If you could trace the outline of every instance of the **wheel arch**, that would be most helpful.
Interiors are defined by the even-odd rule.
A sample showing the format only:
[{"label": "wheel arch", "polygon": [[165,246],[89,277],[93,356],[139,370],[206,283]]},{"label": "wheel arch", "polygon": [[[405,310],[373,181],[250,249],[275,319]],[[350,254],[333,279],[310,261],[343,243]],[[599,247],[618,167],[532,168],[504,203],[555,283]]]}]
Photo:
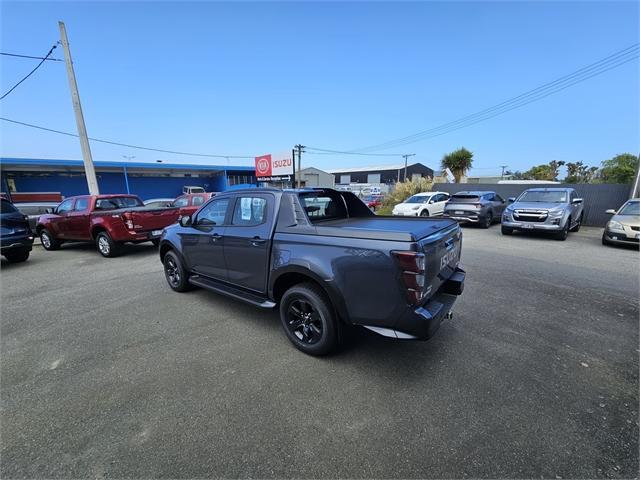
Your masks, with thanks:
[{"label": "wheel arch", "polygon": [[292,266],[284,270],[279,272],[271,278],[269,292],[269,297],[278,303],[286,291],[293,286],[303,283],[311,283],[318,286],[327,296],[339,318],[345,323],[349,323],[349,317],[343,297],[332,282],[325,281],[318,275],[312,271],[303,267],[296,266]]}]

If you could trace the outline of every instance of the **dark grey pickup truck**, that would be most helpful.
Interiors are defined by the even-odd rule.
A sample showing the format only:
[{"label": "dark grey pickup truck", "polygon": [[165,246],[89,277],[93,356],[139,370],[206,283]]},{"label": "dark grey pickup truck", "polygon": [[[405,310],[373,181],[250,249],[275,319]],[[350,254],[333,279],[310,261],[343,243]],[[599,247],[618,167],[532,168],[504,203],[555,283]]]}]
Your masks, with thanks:
[{"label": "dark grey pickup truck", "polygon": [[160,241],[160,256],[169,286],[180,293],[196,285],[265,308],[279,307],[281,321],[286,335],[295,346],[308,354],[319,355],[329,353],[339,344],[343,325],[359,325],[385,336],[403,339],[428,339],[434,334],[463,290],[465,275],[460,264],[462,233],[454,220],[377,216],[352,193],[325,189],[279,190],[273,189],[232,190],[216,196],[191,216],[182,217],[179,223],[166,228]]}]

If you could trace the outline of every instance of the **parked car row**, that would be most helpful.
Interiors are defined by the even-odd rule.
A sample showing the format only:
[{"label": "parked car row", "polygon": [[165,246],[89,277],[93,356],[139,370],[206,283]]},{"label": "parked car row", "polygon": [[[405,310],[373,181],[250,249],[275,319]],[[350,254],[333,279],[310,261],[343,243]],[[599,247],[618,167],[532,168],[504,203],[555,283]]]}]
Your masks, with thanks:
[{"label": "parked car row", "polygon": [[[535,231],[548,233],[558,240],[566,240],[570,232],[578,232],[584,220],[584,202],[573,188],[531,188],[523,192],[517,197],[511,197],[506,201],[494,191],[461,191],[450,196],[444,192],[427,192],[416,194],[393,208],[393,215],[428,217],[441,215],[445,218],[453,219],[461,223],[477,224],[484,228],[488,228],[495,222],[500,222],[502,235],[511,235],[515,232]],[[618,210],[606,210],[614,216],[607,224],[602,239],[603,244],[633,244],[638,245],[640,236],[639,199],[631,199]]]}]

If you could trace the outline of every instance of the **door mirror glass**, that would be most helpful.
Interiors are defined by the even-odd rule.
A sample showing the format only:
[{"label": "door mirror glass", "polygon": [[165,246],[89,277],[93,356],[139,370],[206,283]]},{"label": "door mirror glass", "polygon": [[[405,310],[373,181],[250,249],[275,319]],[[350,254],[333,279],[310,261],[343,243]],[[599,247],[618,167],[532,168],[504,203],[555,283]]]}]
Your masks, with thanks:
[{"label": "door mirror glass", "polygon": [[608,214],[614,215],[616,214],[616,210],[614,209],[609,209],[604,212]]},{"label": "door mirror glass", "polygon": [[185,215],[180,218],[179,222],[182,227],[188,227],[192,225],[192,219],[190,215]]}]

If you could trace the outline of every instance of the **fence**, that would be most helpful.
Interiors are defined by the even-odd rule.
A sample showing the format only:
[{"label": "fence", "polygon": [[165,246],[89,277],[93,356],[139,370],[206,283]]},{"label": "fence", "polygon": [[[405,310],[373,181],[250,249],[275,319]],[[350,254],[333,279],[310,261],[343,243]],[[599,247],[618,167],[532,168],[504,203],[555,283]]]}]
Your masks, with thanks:
[{"label": "fence", "polygon": [[583,225],[603,227],[611,216],[604,211],[611,208],[618,209],[629,197],[631,186],[624,184],[550,184],[546,185],[536,184],[446,184],[438,183],[433,185],[433,190],[443,191],[449,193],[454,193],[465,190],[472,191],[481,191],[486,190],[495,192],[507,200],[508,197],[516,197],[526,189],[541,187],[566,187],[575,189],[579,197],[584,199],[584,214]]}]

